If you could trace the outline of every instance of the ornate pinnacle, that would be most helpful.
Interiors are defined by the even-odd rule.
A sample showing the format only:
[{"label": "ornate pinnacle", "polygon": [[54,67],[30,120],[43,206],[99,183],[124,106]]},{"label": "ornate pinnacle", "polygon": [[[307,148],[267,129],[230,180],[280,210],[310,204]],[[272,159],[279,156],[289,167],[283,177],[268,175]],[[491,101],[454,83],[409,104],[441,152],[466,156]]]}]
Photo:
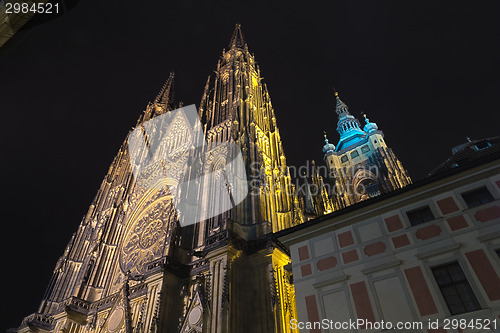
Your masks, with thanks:
[{"label": "ornate pinnacle", "polygon": [[369,120],[367,116],[364,112],[361,112],[361,114],[364,118],[366,123],[368,124],[369,122]]},{"label": "ornate pinnacle", "polygon": [[241,24],[236,24],[232,37],[229,44],[229,49],[236,48],[244,48],[247,46],[242,34],[241,28]]},{"label": "ornate pinnacle", "polygon": [[170,72],[169,78],[166,81],[155,100],[155,103],[168,104],[173,102],[173,83],[175,75],[174,72]]}]

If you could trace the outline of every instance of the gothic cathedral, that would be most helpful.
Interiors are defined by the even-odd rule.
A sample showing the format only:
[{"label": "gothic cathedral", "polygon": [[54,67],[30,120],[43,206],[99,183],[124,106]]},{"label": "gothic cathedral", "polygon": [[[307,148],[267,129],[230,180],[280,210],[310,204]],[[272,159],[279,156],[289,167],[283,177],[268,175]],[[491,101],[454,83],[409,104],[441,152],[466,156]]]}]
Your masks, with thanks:
[{"label": "gothic cathedral", "polygon": [[[217,143],[230,142],[240,147],[248,180],[248,196],[228,211],[191,225],[182,227],[170,191],[157,187],[150,188],[139,185],[133,174],[128,146],[132,130],[120,148],[108,171],[94,200],[56,265],[50,284],[37,312],[26,317],[16,332],[118,333],[173,332],[191,333],[200,332],[293,332],[288,322],[297,316],[289,252],[271,236],[281,230],[293,227],[305,221],[307,210],[317,216],[337,210],[372,196],[407,185],[411,181],[400,163],[384,142],[382,132],[367,119],[363,130],[337,95],[338,129],[340,140],[336,146],[327,142],[324,148],[325,160],[333,177],[327,180],[335,185],[328,190],[322,178],[317,175],[311,181],[320,185],[320,194],[300,196],[292,182],[270,97],[255,61],[237,25],[228,47],[217,64],[214,78],[208,78],[198,110],[206,143],[202,151],[187,148],[174,170],[189,170],[185,174],[192,177],[201,156],[209,156],[209,167],[217,173],[219,166],[231,158]],[[147,105],[135,128],[143,128],[145,123],[182,106],[173,100],[174,75],[171,74],[155,100]],[[190,142],[176,136],[171,143],[177,147],[188,147]],[[159,134],[166,129],[158,127],[150,129]],[[186,123],[178,122],[175,128],[182,130]],[[158,177],[153,169],[149,176]]]}]

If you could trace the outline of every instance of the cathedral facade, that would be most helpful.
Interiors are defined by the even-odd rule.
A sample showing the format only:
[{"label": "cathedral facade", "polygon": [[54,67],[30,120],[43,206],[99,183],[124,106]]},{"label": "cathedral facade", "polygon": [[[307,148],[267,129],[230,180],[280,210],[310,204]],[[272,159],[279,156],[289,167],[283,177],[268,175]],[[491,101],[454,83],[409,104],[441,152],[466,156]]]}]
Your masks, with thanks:
[{"label": "cathedral facade", "polygon": [[[258,67],[237,24],[227,51],[223,51],[213,78],[208,78],[198,110],[200,129],[206,144],[195,150],[193,137],[183,135],[190,122],[175,118],[171,128],[154,125],[150,122],[183,106],[173,101],[174,75],[170,76],[154,101],[149,103],[120,148],[92,203],[55,267],[50,284],[37,312],[25,317],[17,332],[111,332],[184,332],[299,332],[288,324],[297,317],[290,252],[272,235],[304,223],[308,216],[322,216],[373,196],[410,184],[410,179],[392,152],[385,144],[382,132],[369,120],[363,130],[337,96],[340,140],[336,147],[326,141],[324,153],[331,177],[325,180],[314,170],[312,181],[321,191],[299,195],[292,181],[270,97]],[[178,184],[187,179],[199,179],[204,168],[213,173],[215,181],[227,186],[232,208],[195,223],[183,223],[173,198],[186,195]],[[153,136],[167,137],[167,146],[178,155],[175,164],[163,161],[142,174],[141,183],[135,175],[133,159],[130,153],[131,138],[135,130]],[[240,148],[248,183],[247,196],[235,205],[223,167],[234,158],[220,143],[231,143]],[[212,207],[214,202],[205,198],[218,197],[223,192],[204,193],[202,181],[193,202]],[[328,182],[335,184],[330,190],[324,185]],[[166,188],[164,183],[175,184]]]},{"label": "cathedral facade", "polygon": [[[175,170],[186,170],[185,175],[194,176],[193,166],[203,157],[209,157],[209,168],[215,172],[232,157],[217,144],[223,142],[235,143],[241,148],[247,176],[253,180],[245,200],[227,211],[185,228],[180,226],[171,191],[156,185],[154,170],[150,173],[153,187],[140,186],[133,175],[128,148],[130,133],[120,148],[92,204],[56,265],[52,279],[38,311],[24,319],[17,332],[242,332],[289,332],[287,322],[296,315],[293,286],[291,282],[290,258],[282,247],[265,236],[303,222],[302,212],[291,181],[272,104],[258,67],[243,38],[241,30],[237,25],[229,45],[216,66],[215,78],[208,78],[199,109],[206,144],[201,151],[192,149],[189,138],[173,138],[174,148],[183,150]],[[146,109],[137,122],[136,128],[143,128],[147,122],[183,105],[173,105],[174,74],[171,74],[158,96]],[[160,136],[167,130],[158,126],[149,130]],[[186,124],[177,121],[175,128],[182,130]]]}]

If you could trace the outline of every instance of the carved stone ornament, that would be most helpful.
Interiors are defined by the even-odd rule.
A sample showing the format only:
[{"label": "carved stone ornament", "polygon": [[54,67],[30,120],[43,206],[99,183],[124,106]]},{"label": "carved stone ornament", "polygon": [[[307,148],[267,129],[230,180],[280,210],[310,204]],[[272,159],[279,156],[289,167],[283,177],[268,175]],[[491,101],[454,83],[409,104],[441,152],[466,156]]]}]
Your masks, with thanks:
[{"label": "carved stone ornament", "polygon": [[120,249],[119,259],[120,267],[123,272],[129,272],[132,274],[143,274],[147,264],[161,257],[163,253],[167,231],[168,221],[173,220],[175,213],[175,209],[171,199],[168,197],[163,197],[152,203],[143,209],[128,225],[125,238]]}]

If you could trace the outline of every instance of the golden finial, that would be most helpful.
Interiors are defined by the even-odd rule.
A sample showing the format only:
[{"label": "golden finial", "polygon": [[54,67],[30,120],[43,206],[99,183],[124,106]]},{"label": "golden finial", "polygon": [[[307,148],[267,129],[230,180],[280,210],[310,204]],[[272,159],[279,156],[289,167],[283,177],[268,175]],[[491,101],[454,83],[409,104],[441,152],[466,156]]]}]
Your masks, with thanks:
[{"label": "golden finial", "polygon": [[335,88],[334,86],[333,88],[334,92],[334,96],[337,97],[338,97],[338,93]]},{"label": "golden finial", "polygon": [[324,136],[326,139],[327,135],[326,131],[324,131],[324,132]]}]

